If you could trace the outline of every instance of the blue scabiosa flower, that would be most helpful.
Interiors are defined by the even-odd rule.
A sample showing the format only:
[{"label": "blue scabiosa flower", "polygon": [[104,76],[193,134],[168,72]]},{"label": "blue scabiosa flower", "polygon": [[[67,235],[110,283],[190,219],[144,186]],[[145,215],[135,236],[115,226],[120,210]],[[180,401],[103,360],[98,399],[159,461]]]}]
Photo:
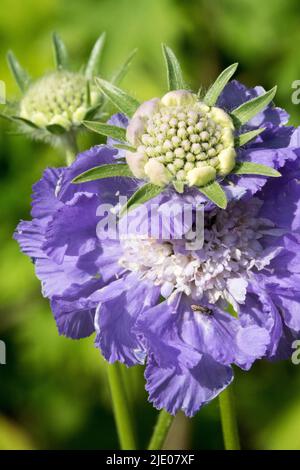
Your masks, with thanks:
[{"label": "blue scabiosa flower", "polygon": [[299,143],[293,139],[294,128],[285,126],[289,116],[281,109],[271,104],[276,92],[276,87],[266,93],[261,86],[250,90],[236,81],[229,81],[237,68],[237,64],[232,65],[222,72],[213,85],[204,93],[200,90],[197,94],[189,90],[183,80],[179,64],[172,51],[163,45],[163,50],[167,65],[169,91],[161,98],[153,98],[141,104],[121,90],[102,80],[96,80],[99,88],[129,119],[125,130],[123,125],[108,123],[84,123],[91,129],[115,139],[115,145],[123,148],[128,167],[134,176],[145,184],[149,198],[161,191],[169,191],[171,187],[178,193],[189,192],[191,188],[197,191],[220,207],[225,209],[229,192],[235,190],[235,196],[252,195],[265,184],[270,177],[280,176],[280,171],[286,161],[295,159],[294,147],[298,148]]},{"label": "blue scabiosa flower", "polygon": [[[15,236],[22,250],[33,259],[37,276],[41,280],[43,293],[50,301],[59,332],[71,338],[81,338],[96,332],[95,343],[109,363],[119,361],[127,365],[146,364],[145,377],[150,400],[156,408],[164,408],[173,415],[180,409],[192,417],[201,407],[219,394],[233,379],[232,365],[248,370],[257,358],[272,359],[287,357],[294,337],[300,337],[299,295],[299,277],[300,269],[299,250],[300,206],[299,165],[291,160],[282,167],[282,177],[268,180],[258,192],[260,183],[250,183],[246,189],[256,193],[253,197],[230,201],[226,210],[213,206],[204,213],[203,246],[188,250],[185,244],[192,222],[183,227],[179,237],[164,238],[159,227],[156,237],[140,237],[122,236],[125,231],[124,217],[119,224],[120,234],[119,238],[105,237],[102,225],[104,218],[99,206],[113,207],[112,212],[119,210],[119,194],[129,197],[141,190],[140,181],[130,177],[111,176],[125,170],[114,148],[99,145],[79,155],[76,161],[68,168],[46,170],[43,177],[34,187],[32,221],[19,223]],[[148,207],[156,202],[155,211],[162,212],[178,201],[188,201],[189,195],[163,191],[144,204]],[[107,176],[99,180],[76,184],[71,183],[77,176],[101,164],[106,164]],[[178,233],[176,226],[180,212],[175,212],[172,227]],[[273,150],[278,156],[276,162],[286,160],[281,151]],[[135,221],[139,218],[138,207],[130,213]],[[233,307],[237,315],[230,314]]]}]

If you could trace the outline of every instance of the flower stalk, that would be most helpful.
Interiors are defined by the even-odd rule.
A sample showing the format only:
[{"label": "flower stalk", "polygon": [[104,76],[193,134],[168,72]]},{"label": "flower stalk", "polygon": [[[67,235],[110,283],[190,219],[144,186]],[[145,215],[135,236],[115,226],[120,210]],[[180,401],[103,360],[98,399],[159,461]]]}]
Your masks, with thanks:
[{"label": "flower stalk", "polygon": [[122,450],[136,450],[136,445],[132,422],[129,409],[129,405],[126,396],[124,383],[119,363],[107,364],[107,371],[111,394],[114,413],[120,445]]},{"label": "flower stalk", "polygon": [[232,387],[228,387],[219,395],[220,410],[222,427],[223,435],[225,450],[240,450],[240,443],[236,416],[234,403],[234,399]]},{"label": "flower stalk", "polygon": [[162,410],[159,414],[157,422],[152,436],[148,447],[148,450],[158,450],[162,449],[164,443],[171,425],[173,421],[174,417],[172,416],[164,410]]}]

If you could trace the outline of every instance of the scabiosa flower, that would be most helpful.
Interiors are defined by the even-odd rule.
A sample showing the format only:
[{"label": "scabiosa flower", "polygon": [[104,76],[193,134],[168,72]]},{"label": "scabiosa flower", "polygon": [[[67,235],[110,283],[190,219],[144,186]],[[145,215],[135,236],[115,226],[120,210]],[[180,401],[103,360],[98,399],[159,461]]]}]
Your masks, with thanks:
[{"label": "scabiosa flower", "polygon": [[[35,139],[44,140],[50,144],[63,146],[71,152],[76,153],[76,134],[83,129],[83,119],[100,118],[107,115],[107,102],[95,85],[94,79],[98,71],[99,62],[102,54],[105,38],[105,32],[100,36],[93,48],[86,66],[78,72],[69,69],[68,56],[66,48],[60,37],[55,33],[53,37],[55,60],[57,69],[33,81],[19,63],[12,52],[8,52],[8,61],[14,77],[23,95],[19,102],[9,107],[6,117],[18,123],[20,131]],[[126,71],[132,58],[132,54],[113,78],[112,82],[118,82]]]},{"label": "scabiosa flower", "polygon": [[[180,239],[162,237],[158,227],[158,237],[120,237],[116,239],[106,239],[99,234],[99,222],[103,221],[99,208],[101,204],[111,204],[118,211],[118,194],[130,196],[138,189],[139,181],[131,178],[109,177],[76,185],[71,183],[75,177],[103,162],[111,169],[122,165],[115,149],[104,146],[97,146],[79,156],[69,168],[48,169],[34,188],[32,221],[19,223],[15,236],[23,251],[33,258],[37,275],[42,283],[43,294],[50,299],[53,312],[60,333],[72,338],[81,338],[96,332],[95,343],[109,362],[119,361],[129,366],[146,363],[145,378],[150,401],[159,409],[164,408],[174,415],[180,408],[189,416],[194,415],[200,407],[218,395],[233,379],[232,364],[248,370],[256,359],[264,357],[271,359],[287,356],[292,342],[300,333],[299,300],[299,210],[300,204],[299,165],[292,161],[283,166],[281,179],[270,179],[254,197],[231,201],[225,211],[215,207],[204,212],[204,244],[193,250],[186,248],[185,242],[190,226],[184,227]],[[175,200],[184,201],[187,196],[164,192],[156,195],[156,211],[163,212]],[[173,228],[181,215],[180,211],[174,217]],[[138,221],[138,208],[130,213]],[[232,306],[236,310],[236,316],[229,313]],[[120,222],[121,235],[125,229]]]},{"label": "scabiosa flower", "polygon": [[232,65],[222,72],[215,82],[205,94],[200,90],[197,94],[189,90],[183,80],[179,64],[173,52],[168,47],[162,46],[167,65],[169,90],[162,98],[153,98],[141,104],[123,91],[102,80],[96,80],[100,90],[129,118],[126,129],[119,125],[100,123],[85,123],[89,128],[118,140],[116,145],[123,148],[128,170],[137,178],[142,180],[149,198],[161,191],[167,190],[172,186],[177,193],[185,193],[192,187],[220,207],[225,208],[227,203],[227,189],[235,187],[235,193],[242,195],[246,192],[252,194],[264,185],[269,177],[281,176],[278,170],[284,165],[286,160],[294,158],[293,153],[286,148],[299,143],[291,143],[292,128],[286,128],[287,114],[282,110],[273,106],[271,102],[275,95],[276,87],[266,93],[261,87],[250,89],[235,81],[229,81],[237,68],[237,64]]}]

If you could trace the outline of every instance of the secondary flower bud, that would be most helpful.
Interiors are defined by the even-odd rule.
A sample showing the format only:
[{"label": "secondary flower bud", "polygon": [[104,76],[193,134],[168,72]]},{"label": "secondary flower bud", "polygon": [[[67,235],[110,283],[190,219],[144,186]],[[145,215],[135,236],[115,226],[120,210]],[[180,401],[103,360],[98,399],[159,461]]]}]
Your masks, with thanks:
[{"label": "secondary flower bud", "polygon": [[87,103],[87,79],[80,73],[76,73],[65,71],[57,71],[49,75],[43,77],[32,84],[20,102],[20,117],[30,121],[40,128],[44,128],[53,125],[59,125],[67,131],[72,127],[81,125],[90,106],[96,105],[97,99],[95,93],[91,94],[91,99],[95,99],[89,106]]}]

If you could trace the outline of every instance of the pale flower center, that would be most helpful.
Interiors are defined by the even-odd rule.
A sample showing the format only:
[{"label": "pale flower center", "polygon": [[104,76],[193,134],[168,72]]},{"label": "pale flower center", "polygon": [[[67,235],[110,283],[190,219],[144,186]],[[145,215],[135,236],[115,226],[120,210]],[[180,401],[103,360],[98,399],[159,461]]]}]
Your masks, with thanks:
[{"label": "pale flower center", "polygon": [[93,88],[90,93],[91,103],[88,105],[87,92],[87,81],[83,74],[63,71],[59,71],[48,75],[33,83],[23,98],[20,104],[20,117],[29,120],[41,128],[53,125],[58,125],[68,130],[73,126],[77,126],[81,124],[90,106],[95,105],[100,96]]},{"label": "pale flower center", "polygon": [[142,136],[142,145],[138,147],[138,151],[146,154],[149,158],[156,158],[159,162],[163,163],[166,167],[176,179],[184,181],[186,178],[187,171],[191,170],[196,167],[203,167],[209,165],[217,169],[219,162],[218,154],[224,149],[224,145],[222,137],[222,127],[204,113],[183,106],[181,107],[171,107],[165,108],[155,114],[147,123],[146,131]]},{"label": "pale flower center", "polygon": [[234,127],[230,116],[223,110],[217,107],[210,107],[198,100],[197,96],[185,90],[177,90],[166,94],[162,99],[155,98],[141,105],[132,118],[127,129],[127,140],[137,149],[133,151],[128,151],[126,155],[127,162],[135,176],[148,179],[154,184],[162,186],[172,182],[177,190],[181,185],[198,186],[203,186],[214,180],[219,176],[226,176],[234,168],[236,153],[234,147]]}]

